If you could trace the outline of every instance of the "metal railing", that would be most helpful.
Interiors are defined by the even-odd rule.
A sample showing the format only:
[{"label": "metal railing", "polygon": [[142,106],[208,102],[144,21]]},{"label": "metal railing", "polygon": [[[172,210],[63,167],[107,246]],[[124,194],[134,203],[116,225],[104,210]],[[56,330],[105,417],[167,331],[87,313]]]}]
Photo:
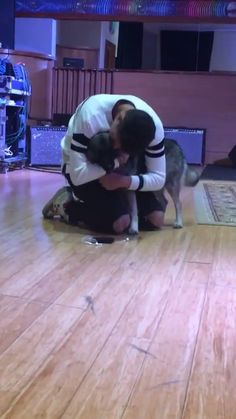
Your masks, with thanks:
[{"label": "metal railing", "polygon": [[88,97],[95,94],[104,93],[113,94],[113,70],[83,69],[55,68],[53,70],[53,85],[52,100],[53,114],[73,114],[79,103],[80,103]]}]

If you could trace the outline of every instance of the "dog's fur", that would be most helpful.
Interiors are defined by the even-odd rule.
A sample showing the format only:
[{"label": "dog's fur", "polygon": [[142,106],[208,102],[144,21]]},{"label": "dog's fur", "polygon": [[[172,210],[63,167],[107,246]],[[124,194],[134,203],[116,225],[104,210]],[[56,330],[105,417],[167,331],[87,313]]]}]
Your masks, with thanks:
[{"label": "dog's fur", "polygon": [[[175,207],[176,216],[174,224],[174,228],[183,228],[182,207],[180,196],[181,188],[183,185],[195,187],[199,179],[198,173],[193,169],[188,166],[183,152],[180,146],[175,140],[165,139],[166,169],[166,179],[164,189],[154,192],[157,199],[161,203],[166,201],[164,193],[166,189],[172,199]],[[96,135],[90,140],[87,153],[87,157],[90,162],[98,164],[103,167],[105,171],[109,173],[113,170],[116,153],[112,148],[108,132],[104,132]],[[129,205],[130,207],[131,223],[129,231],[130,234],[138,234],[138,213],[135,193],[132,191],[126,191],[128,194]],[[127,163],[116,170],[121,174],[130,175],[137,173],[137,158],[130,157]]]}]

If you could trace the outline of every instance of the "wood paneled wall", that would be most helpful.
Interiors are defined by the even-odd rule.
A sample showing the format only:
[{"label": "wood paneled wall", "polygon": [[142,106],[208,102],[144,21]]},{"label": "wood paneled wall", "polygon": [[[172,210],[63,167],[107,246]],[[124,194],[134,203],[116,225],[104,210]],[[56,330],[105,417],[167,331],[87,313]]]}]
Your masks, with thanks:
[{"label": "wood paneled wall", "polygon": [[120,71],[114,73],[114,93],[134,94],[144,99],[154,108],[161,118],[165,126],[199,128],[206,128],[206,155],[205,162],[210,163],[219,158],[225,157],[236,142],[236,73],[182,73],[138,72]]},{"label": "wood paneled wall", "polygon": [[63,66],[63,58],[80,58],[84,60],[84,68],[89,69],[94,69],[98,68],[99,60],[99,51],[98,49],[88,48],[77,48],[65,47],[57,44],[56,51],[57,60],[56,64],[59,68]]},{"label": "wood paneled wall", "polygon": [[165,126],[172,127],[206,128],[206,163],[211,163],[215,160],[226,157],[231,148],[236,144],[236,73],[190,73],[143,71],[82,70],[68,69],[53,69],[54,60],[50,57],[39,54],[15,51],[0,50],[0,59],[8,56],[11,63],[23,62],[27,67],[32,85],[32,94],[30,112],[31,117],[39,119],[50,119],[53,113],[67,113],[72,114],[79,103],[89,95],[99,93],[113,93],[137,95],[147,101],[158,113]]},{"label": "wood paneled wall", "polygon": [[131,71],[111,71],[107,73],[106,70],[80,70],[56,69],[54,73],[53,113],[72,113],[78,104],[89,95],[97,93],[112,93],[137,95],[146,101],[156,110],[163,122],[164,126],[173,127],[202,128],[206,129],[206,139],[205,162],[211,163],[218,159],[226,157],[231,148],[236,144],[236,73],[186,73]]}]

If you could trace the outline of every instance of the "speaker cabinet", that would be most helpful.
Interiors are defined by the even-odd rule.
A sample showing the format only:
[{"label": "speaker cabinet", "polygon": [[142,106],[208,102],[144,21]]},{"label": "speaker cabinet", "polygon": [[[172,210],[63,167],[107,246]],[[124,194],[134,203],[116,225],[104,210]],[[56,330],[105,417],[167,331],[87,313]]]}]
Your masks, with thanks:
[{"label": "speaker cabinet", "polygon": [[173,128],[165,127],[164,130],[166,138],[173,139],[180,145],[184,153],[187,163],[192,164],[202,165],[204,163],[205,155],[205,129],[180,128]]},{"label": "speaker cabinet", "polygon": [[30,127],[30,137],[28,142],[29,146],[29,161],[30,165],[39,166],[61,166],[61,141],[67,131],[67,127],[54,127],[56,126],[48,127],[38,127]]}]

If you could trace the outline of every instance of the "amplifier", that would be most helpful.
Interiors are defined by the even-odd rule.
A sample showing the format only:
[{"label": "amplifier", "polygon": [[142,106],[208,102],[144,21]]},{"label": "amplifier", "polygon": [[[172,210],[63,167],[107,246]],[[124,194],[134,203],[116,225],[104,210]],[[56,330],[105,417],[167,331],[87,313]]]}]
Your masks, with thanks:
[{"label": "amplifier", "polygon": [[[61,141],[67,131],[67,127],[45,126],[37,126],[35,127],[30,127],[29,156],[30,164],[37,166],[61,166]],[[204,164],[205,142],[205,129],[179,128],[175,128],[165,127],[164,130],[166,138],[174,139],[181,147],[184,153],[187,163],[192,164]]]},{"label": "amplifier", "polygon": [[30,165],[41,166],[61,166],[61,141],[67,131],[67,127],[43,126],[38,126],[36,127],[30,127],[29,153],[29,161]]},{"label": "amplifier", "polygon": [[191,128],[183,128],[165,127],[164,130],[166,138],[172,139],[176,141],[181,147],[184,153],[187,163],[192,164],[196,164],[201,165],[204,163],[205,155],[205,129]]}]

